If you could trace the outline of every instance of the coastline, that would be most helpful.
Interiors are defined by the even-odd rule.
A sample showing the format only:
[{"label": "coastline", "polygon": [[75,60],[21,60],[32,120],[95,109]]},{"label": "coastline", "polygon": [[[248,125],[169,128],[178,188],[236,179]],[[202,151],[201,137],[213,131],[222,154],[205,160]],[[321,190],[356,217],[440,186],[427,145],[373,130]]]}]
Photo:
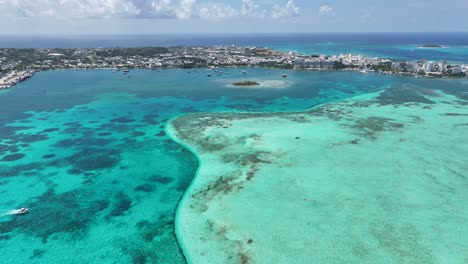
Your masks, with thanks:
[{"label": "coastline", "polygon": [[[193,257],[190,257],[190,252],[183,241],[179,221],[180,212],[183,205],[189,198],[190,193],[194,187],[194,184],[197,180],[200,174],[200,170],[203,166],[203,160],[199,152],[190,144],[179,137],[177,130],[173,125],[173,122],[179,118],[196,115],[214,115],[218,114],[237,115],[243,115],[248,116],[252,115],[269,116],[277,114],[296,114],[310,111],[331,104],[338,102],[324,103],[301,111],[271,112],[240,112],[242,111],[232,112],[198,113],[191,113],[173,117],[166,122],[164,129],[165,133],[169,136],[169,138],[189,151],[197,159],[198,165],[197,169],[190,184],[185,191],[177,206],[175,214],[175,233],[178,241],[179,247],[182,251],[186,263],[191,264]],[[349,100],[353,98],[348,98],[339,101]],[[357,97],[361,97],[364,95],[359,95]]]},{"label": "coastline", "polygon": [[[237,128],[244,127],[248,124],[252,125],[260,123],[262,119],[266,120],[270,119],[280,123],[283,122],[275,118],[275,116],[299,115],[296,120],[288,121],[284,121],[291,125],[298,123],[300,126],[307,123],[301,118],[299,118],[301,114],[297,113],[255,114],[215,114],[208,113],[206,114],[193,114],[186,116],[178,117],[171,120],[167,127],[168,135],[177,142],[180,143],[196,155],[200,162],[195,176],[190,186],[187,190],[179,204],[177,209],[176,226],[178,239],[184,251],[184,255],[186,256],[188,263],[198,263],[201,261],[204,263],[219,263],[219,259],[226,263],[238,263],[239,260],[245,263],[258,263],[259,258],[263,260],[268,259],[268,257],[259,253],[260,252],[266,252],[258,248],[256,241],[262,241],[255,229],[250,229],[249,235],[244,234],[242,226],[247,224],[239,225],[239,218],[235,218],[235,215],[229,215],[237,220],[231,223],[224,222],[228,219],[221,217],[218,223],[216,219],[221,216],[216,214],[216,210],[220,210],[226,214],[230,214],[230,210],[225,207],[236,208],[235,204],[240,201],[240,197],[250,197],[254,194],[249,195],[245,194],[246,191],[240,191],[246,189],[254,183],[247,183],[246,179],[238,181],[235,179],[226,180],[227,182],[219,183],[225,187],[224,191],[217,190],[221,192],[217,194],[206,194],[206,197],[212,197],[209,199],[224,199],[221,201],[215,201],[206,205],[208,207],[199,212],[207,210],[200,214],[206,215],[202,219],[207,217],[210,219],[212,227],[219,231],[214,232],[219,233],[223,229],[222,234],[228,241],[222,241],[216,240],[216,234],[202,233],[207,231],[205,226],[190,225],[190,228],[181,225],[188,223],[186,218],[190,218],[190,223],[198,220],[193,220],[198,217],[194,212],[193,206],[198,207],[201,205],[193,202],[195,193],[198,197],[201,190],[206,190],[207,184],[212,184],[208,186],[213,186],[213,179],[214,174],[209,172],[204,165],[208,164],[204,161],[207,161],[213,169],[218,171],[222,176],[223,172],[219,168],[224,168],[222,164],[212,163],[218,158],[216,152],[219,150],[213,150],[213,153],[205,150],[201,152],[200,145],[193,141],[197,136],[190,139],[182,137],[179,131],[175,128],[174,123],[181,119],[192,121],[195,119],[206,118],[210,119],[207,126],[201,130],[206,129],[212,132],[216,132],[221,129],[222,133],[232,133],[226,137],[229,138],[234,135],[238,135],[236,131],[232,131],[232,126]],[[324,112],[319,109],[327,109],[344,103],[352,106],[353,107],[366,107],[366,99],[370,95],[362,95],[355,98],[343,100],[345,102],[334,102],[319,106],[302,112],[303,116],[314,111],[319,112]],[[401,126],[397,123],[392,124],[393,120],[390,123],[386,124],[384,130],[393,131],[398,131]],[[385,256],[399,259],[390,252],[389,256],[385,255],[389,253],[380,252],[378,256],[374,256],[380,258]],[[206,242],[201,242],[193,236],[206,236]],[[260,164],[260,167],[256,167],[253,173],[256,174],[263,170]],[[262,163],[269,155],[265,156],[261,156],[257,162]],[[270,244],[270,250],[274,251],[279,249]],[[357,146],[361,144],[360,142],[353,143],[352,141],[350,146]],[[190,245],[188,248],[185,240],[184,242],[184,238],[190,240]],[[204,243],[209,244],[211,246],[204,248],[200,245]],[[243,178],[245,175],[245,171],[240,173],[238,177]],[[214,137],[224,143],[225,138],[221,140],[219,135]],[[209,175],[211,179],[202,179],[201,177]],[[210,251],[207,249],[216,246],[219,248]],[[211,245],[209,241],[213,241],[219,243],[215,245]],[[236,125],[236,121],[240,123],[244,122],[243,126]],[[303,239],[296,236],[295,238],[291,237],[292,240]],[[247,200],[242,200],[242,204],[246,205]],[[256,238],[250,239],[246,238],[250,236],[254,237],[257,234]],[[255,149],[255,144],[248,146]],[[235,149],[245,154],[243,151],[237,148]],[[238,192],[244,192],[245,195],[243,196]],[[198,223],[199,224],[204,223],[201,219]],[[241,121],[244,120],[249,120],[249,119],[257,121]],[[301,136],[298,140],[303,140],[303,136]],[[301,255],[307,259],[309,256]],[[221,223],[226,223],[224,228]],[[230,170],[232,168],[228,166],[226,168]],[[257,176],[253,176],[254,182]],[[262,138],[261,132],[258,137]],[[201,136],[200,132],[195,134]],[[258,152],[267,151],[263,149]],[[189,126],[193,128],[193,123]],[[371,132],[371,137],[375,136]],[[217,185],[219,187],[211,187],[214,188],[222,188]],[[193,241],[198,241],[195,245]],[[223,249],[228,251],[223,253]],[[271,162],[280,162],[278,161],[268,161]],[[398,110],[392,110],[390,113]],[[394,136],[389,135],[391,139]],[[257,186],[257,192],[260,187]],[[255,219],[251,219],[251,221],[256,221]],[[289,223],[293,224],[295,220]],[[232,250],[227,250],[228,248],[232,248]],[[364,100],[360,100],[360,98],[364,98]],[[383,106],[390,110],[387,106]],[[267,124],[271,124],[270,120]],[[264,173],[262,177],[266,177]],[[329,115],[334,112],[329,112]],[[188,204],[192,201],[191,205]],[[204,139],[205,142],[208,139]],[[261,141],[263,139],[257,139]],[[233,189],[237,189],[234,192]],[[252,199],[251,202],[255,202]],[[270,230],[266,232],[272,232]],[[207,200],[206,202],[211,202]]]},{"label": "coastline", "polygon": [[[347,72],[355,72],[361,74],[370,74],[391,75],[395,75],[403,77],[425,78],[432,79],[468,79],[468,76],[450,76],[428,75],[419,75],[415,73],[402,73],[370,71],[363,71],[359,69],[354,68],[340,69],[316,69],[311,68],[307,69],[286,69],[285,72],[292,71],[309,71],[314,72],[319,71],[332,72],[338,72],[342,71]],[[3,87],[0,84],[0,90],[6,90],[12,88],[22,82],[30,78],[34,77],[35,74],[39,72],[52,71],[69,70],[73,71],[102,70],[119,70],[115,67],[97,67],[95,68],[62,68],[43,70],[34,70],[31,75],[18,81],[13,82],[7,86]],[[281,81],[285,83],[280,85],[278,84],[267,83],[265,84],[262,83],[258,86],[235,86],[231,84],[227,84],[227,86],[235,88],[249,88],[253,89],[258,88],[265,88],[271,87],[281,89],[286,88],[293,83],[286,81]],[[270,67],[250,66],[222,66],[218,68],[233,69],[280,69],[278,68]],[[166,70],[188,70],[184,68],[174,67],[168,67],[166,68],[141,68],[131,69],[136,71],[141,70],[163,71]],[[207,68],[196,68],[196,70],[203,70]]]},{"label": "coastline", "polygon": [[[373,57],[355,53],[331,53],[303,54],[296,51],[283,51],[264,46],[188,46],[176,47],[114,48],[60,49],[19,49],[13,52],[8,49],[0,49],[0,53],[4,54],[5,58],[2,75],[7,75],[21,70],[34,71],[62,69],[113,69],[122,70],[124,74],[133,69],[179,69],[190,70],[239,67],[254,68],[271,68],[287,70],[353,70],[366,72],[378,72],[384,74],[395,74],[415,76],[440,77],[466,77],[468,72],[468,64],[461,62],[452,63],[443,58],[432,61],[421,58],[401,59],[389,59],[392,57]],[[14,81],[7,86],[15,85],[18,81]],[[18,63],[21,58],[28,58],[21,61],[21,66]]]},{"label": "coastline", "polygon": [[176,207],[174,220],[174,231],[180,248],[187,264],[191,264],[190,257],[188,254],[188,250],[183,242],[180,238],[181,237],[179,229],[178,219],[179,211],[181,207],[180,205],[182,204],[193,187],[193,183],[198,176],[199,175],[199,171],[202,165],[202,161],[199,156],[197,152],[188,144],[187,144],[178,138],[174,129],[171,124],[173,120],[178,117],[174,117],[167,121],[164,130],[167,135],[176,143],[180,145],[189,151],[197,160],[198,166],[191,182],[180,199]]}]

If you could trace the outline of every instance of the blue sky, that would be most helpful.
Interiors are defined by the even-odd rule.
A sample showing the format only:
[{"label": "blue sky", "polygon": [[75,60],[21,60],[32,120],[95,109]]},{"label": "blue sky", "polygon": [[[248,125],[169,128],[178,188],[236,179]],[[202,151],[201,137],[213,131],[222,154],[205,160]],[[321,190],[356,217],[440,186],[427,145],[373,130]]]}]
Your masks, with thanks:
[{"label": "blue sky", "polygon": [[133,0],[0,0],[0,34],[14,34],[19,35],[40,34],[116,34],[199,33],[262,33],[285,32],[425,32],[468,31],[468,0],[437,1],[433,0],[394,0],[390,1],[362,0],[332,0],[326,1],[306,0]]}]

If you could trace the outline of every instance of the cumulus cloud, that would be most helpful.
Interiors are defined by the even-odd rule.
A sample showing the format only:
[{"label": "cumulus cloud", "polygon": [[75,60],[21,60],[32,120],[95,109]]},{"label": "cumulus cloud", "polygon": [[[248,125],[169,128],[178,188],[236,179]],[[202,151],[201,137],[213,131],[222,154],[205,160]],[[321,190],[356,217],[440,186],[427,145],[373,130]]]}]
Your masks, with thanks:
[{"label": "cumulus cloud", "polygon": [[151,3],[151,5],[152,9],[156,12],[164,12],[168,10],[170,10],[171,6],[171,1],[169,0],[153,0]]},{"label": "cumulus cloud", "polygon": [[333,12],[333,8],[328,5],[321,5],[319,9],[319,14],[321,15],[325,15],[329,14]]},{"label": "cumulus cloud", "polygon": [[295,4],[293,0],[288,0],[285,5],[281,6],[277,4],[276,3],[273,7],[272,13],[272,17],[276,19],[288,17],[298,16],[300,13],[300,8]]},{"label": "cumulus cloud", "polygon": [[198,10],[198,14],[200,18],[213,19],[219,19],[235,17],[240,15],[240,13],[238,9],[232,7],[231,5],[222,3],[210,3],[203,6]]},{"label": "cumulus cloud", "polygon": [[191,18],[193,13],[196,2],[196,0],[181,0],[179,7],[175,8],[175,10],[176,18],[181,19],[187,19]]},{"label": "cumulus cloud", "polygon": [[[241,17],[264,18],[266,13],[265,4],[261,6],[254,0],[236,0],[236,4],[227,3],[216,0],[218,2],[203,2],[206,0],[93,0],[0,0],[0,14],[21,16],[24,17],[39,17],[72,18],[78,19],[83,18],[109,18],[116,17],[139,18],[163,18],[184,20],[192,18],[213,19],[219,19],[237,17]],[[272,11],[272,18],[279,18],[295,16],[299,14],[299,8],[294,2],[294,0],[288,0],[285,4],[281,5],[275,4]]]},{"label": "cumulus cloud", "polygon": [[1,6],[0,11],[3,13],[13,13],[17,15],[25,17],[40,16],[69,17],[74,18],[95,17],[131,16],[139,14],[140,10],[135,6],[131,0],[88,0],[84,1],[66,0],[38,0],[34,1],[28,0],[12,0],[0,2]]},{"label": "cumulus cloud", "polygon": [[261,10],[259,5],[257,4],[252,0],[242,0],[242,4],[240,14],[244,16],[253,17],[264,17],[265,13],[263,10]]}]

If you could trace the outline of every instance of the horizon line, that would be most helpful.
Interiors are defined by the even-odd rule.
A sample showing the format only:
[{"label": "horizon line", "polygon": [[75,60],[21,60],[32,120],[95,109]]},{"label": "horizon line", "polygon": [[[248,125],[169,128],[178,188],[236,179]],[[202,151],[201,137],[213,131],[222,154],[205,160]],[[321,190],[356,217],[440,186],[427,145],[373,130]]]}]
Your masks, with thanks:
[{"label": "horizon line", "polygon": [[78,33],[68,34],[56,33],[46,34],[42,33],[24,34],[12,34],[10,33],[4,34],[0,32],[0,37],[55,37],[92,36],[207,36],[211,35],[215,36],[244,35],[284,35],[325,34],[394,34],[468,34],[468,31],[400,31],[396,31],[378,32],[374,31],[338,32],[331,31],[325,32],[235,32],[231,33],[221,32],[199,33]]}]

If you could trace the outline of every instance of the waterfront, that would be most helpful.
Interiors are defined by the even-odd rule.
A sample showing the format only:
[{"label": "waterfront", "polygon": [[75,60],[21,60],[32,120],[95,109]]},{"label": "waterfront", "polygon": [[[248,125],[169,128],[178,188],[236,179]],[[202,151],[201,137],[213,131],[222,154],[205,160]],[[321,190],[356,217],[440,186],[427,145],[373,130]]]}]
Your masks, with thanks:
[{"label": "waterfront", "polygon": [[[437,62],[425,59],[415,61],[401,60],[391,60],[387,58],[370,57],[359,54],[306,54],[295,51],[284,52],[265,47],[247,47],[231,45],[233,46],[216,46],[152,47],[126,48],[44,49],[0,49],[0,88],[8,88],[33,75],[35,71],[43,70],[70,69],[112,69],[128,74],[131,69],[151,69],[156,70],[172,68],[187,69],[193,69],[196,77],[199,69],[203,75],[204,69],[213,70],[217,77],[226,74],[215,68],[224,67],[250,67],[307,70],[334,70],[359,71],[363,73],[374,72],[385,74],[391,74],[408,75],[418,77],[454,77],[459,78],[466,77],[468,73],[468,65],[464,63],[453,64],[443,60]],[[425,49],[442,49],[444,46],[431,44],[419,46]],[[206,77],[212,77],[211,72],[205,73]]]}]

